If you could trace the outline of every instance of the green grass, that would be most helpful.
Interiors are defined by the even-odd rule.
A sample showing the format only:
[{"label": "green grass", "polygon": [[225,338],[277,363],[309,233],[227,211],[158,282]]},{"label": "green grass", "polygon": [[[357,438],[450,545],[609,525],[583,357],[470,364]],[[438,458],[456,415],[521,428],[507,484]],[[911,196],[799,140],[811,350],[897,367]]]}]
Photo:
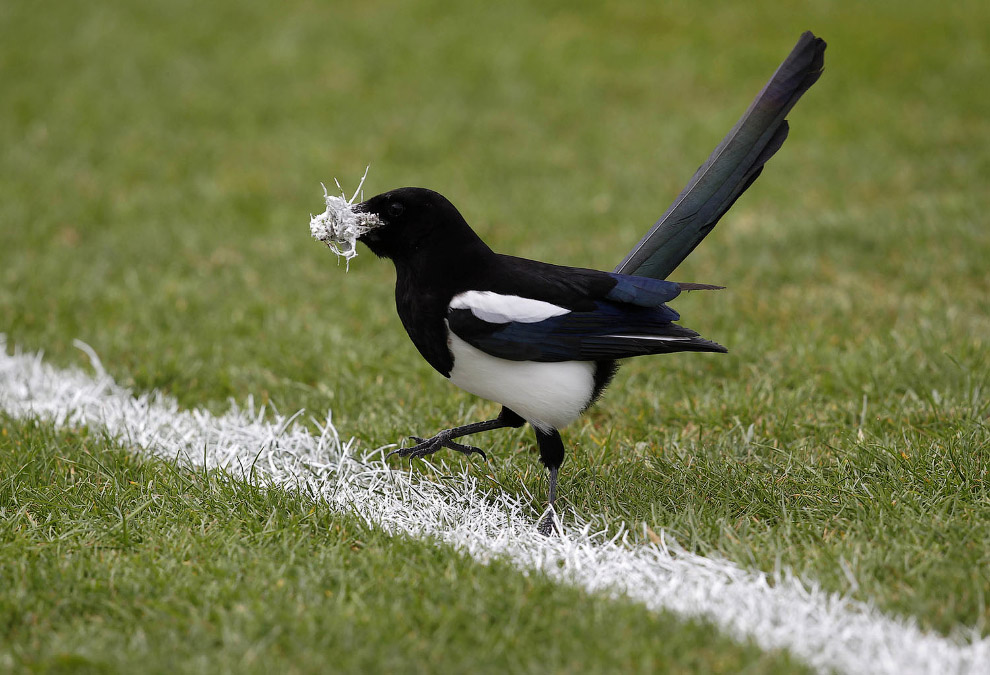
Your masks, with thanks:
[{"label": "green grass", "polygon": [[[674,303],[687,325],[730,348],[730,354],[657,357],[629,362],[593,413],[565,432],[564,498],[576,512],[669,531],[686,547],[768,570],[779,564],[945,633],[962,623],[988,633],[988,450],[990,195],[990,95],[986,91],[986,3],[777,3],[699,8],[693,3],[516,3],[456,8],[443,3],[375,3],[352,7],[309,3],[97,3],[43,11],[17,0],[0,8],[0,328],[25,349],[44,349],[54,364],[81,364],[74,337],[93,345],[117,380],[139,389],[162,389],[186,404],[220,410],[252,393],[285,409],[332,410],[340,428],[370,448],[490,415],[495,409],[449,387],[415,352],[394,315],[391,268],[365,252],[346,274],[306,232],[307,214],[323,209],[319,184],[336,176],[349,188],[370,161],[369,193],[411,183],[441,190],[497,250],[561,263],[611,268],[651,224],[741,112],[804,28],[828,39],[825,75],[793,112],[791,138],[762,177],[673,278],[727,284],[720,294],[692,294]],[[510,491],[545,496],[545,481],[526,433],[489,434],[494,477]]]},{"label": "green grass", "polygon": [[480,564],[429,541],[391,538],[331,509],[273,486],[253,487],[219,472],[187,471],[159,461],[143,460],[87,428],[55,433],[48,426],[0,418],[0,566],[0,637],[0,668],[45,672],[327,672],[559,672],[794,672],[800,668],[784,654],[766,654],[754,645],[740,646],[708,626],[563,588],[537,575],[525,576],[505,563]]}]

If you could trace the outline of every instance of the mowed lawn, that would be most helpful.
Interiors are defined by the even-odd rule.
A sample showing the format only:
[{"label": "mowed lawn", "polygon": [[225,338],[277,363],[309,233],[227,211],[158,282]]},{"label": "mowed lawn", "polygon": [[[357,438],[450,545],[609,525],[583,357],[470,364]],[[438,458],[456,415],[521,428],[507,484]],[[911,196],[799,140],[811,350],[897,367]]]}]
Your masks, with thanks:
[{"label": "mowed lawn", "polygon": [[[340,431],[370,449],[491,415],[497,408],[453,389],[418,356],[394,315],[392,267],[364,250],[347,270],[308,234],[308,216],[323,209],[320,181],[353,187],[369,162],[368,195],[406,184],[431,187],[447,195],[495,250],[554,262],[611,269],[655,221],[807,28],[829,41],[825,74],[791,113],[791,137],[760,179],[672,278],[727,285],[725,292],[687,295],[673,303],[687,325],[730,348],[729,355],[683,354],[628,362],[599,406],[563,434],[569,453],[561,475],[562,499],[569,513],[663,531],[691,550],[768,571],[782,567],[937,631],[990,633],[990,337],[990,105],[986,3],[754,3],[702,8],[698,3],[507,3],[461,8],[442,3],[98,2],[46,6],[14,0],[0,4],[0,333],[60,366],[87,364],[72,339],[91,344],[118,382],[220,412],[251,395],[285,410],[332,411]],[[712,628],[558,587],[499,564],[483,566],[426,542],[396,540],[294,496],[137,458],[97,429],[66,431],[0,416],[0,669],[300,670],[555,670],[793,671],[793,659],[732,642]],[[528,430],[478,436],[492,460],[473,469],[542,509],[547,487]]]}]

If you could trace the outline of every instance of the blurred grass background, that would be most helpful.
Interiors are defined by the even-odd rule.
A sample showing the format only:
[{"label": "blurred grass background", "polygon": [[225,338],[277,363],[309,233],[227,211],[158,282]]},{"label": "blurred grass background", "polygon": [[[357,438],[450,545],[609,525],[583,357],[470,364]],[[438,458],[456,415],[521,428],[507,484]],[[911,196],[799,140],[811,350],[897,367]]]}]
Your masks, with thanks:
[{"label": "blurred grass background", "polygon": [[[990,108],[987,4],[968,0],[941,7],[926,2],[671,3],[513,2],[459,6],[443,2],[283,3],[101,2],[45,6],[15,0],[0,5],[0,327],[23,349],[44,349],[55,364],[85,364],[71,340],[90,343],[119,382],[141,389],[161,388],[187,405],[220,409],[251,394],[285,409],[332,410],[341,432],[374,447],[489,415],[495,408],[452,389],[419,358],[394,315],[391,267],[365,252],[346,272],[307,234],[308,215],[322,210],[320,181],[352,187],[370,162],[366,194],[414,184],[444,192],[495,250],[565,264],[611,269],[654,221],[738,117],[804,29],[828,40],[825,75],[791,113],[791,137],[755,185],[672,278],[729,285],[719,294],[692,294],[674,303],[688,326],[729,347],[731,354],[640,359],[626,365],[602,403],[564,435],[570,454],[562,474],[562,493],[576,512],[670,531],[686,547],[770,570],[778,563],[946,632],[960,622],[987,631],[987,410],[990,261]],[[508,490],[533,492],[538,510],[546,488],[527,433],[481,437],[495,451],[488,472]]]}]

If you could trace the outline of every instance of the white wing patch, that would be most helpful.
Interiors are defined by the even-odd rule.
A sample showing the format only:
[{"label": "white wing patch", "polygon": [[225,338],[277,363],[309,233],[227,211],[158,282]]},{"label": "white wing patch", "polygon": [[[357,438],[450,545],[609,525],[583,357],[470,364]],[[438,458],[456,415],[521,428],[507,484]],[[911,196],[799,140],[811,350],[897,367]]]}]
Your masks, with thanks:
[{"label": "white wing patch", "polygon": [[466,291],[455,296],[450,302],[449,309],[469,309],[476,318],[486,322],[498,324],[511,322],[534,323],[556,316],[567,314],[570,310],[551,303],[514,295],[504,295],[489,291]]},{"label": "white wing patch", "polygon": [[649,340],[669,342],[685,341],[689,341],[694,338],[686,337],[664,336],[639,335],[611,334],[604,337],[620,339],[626,339]]}]

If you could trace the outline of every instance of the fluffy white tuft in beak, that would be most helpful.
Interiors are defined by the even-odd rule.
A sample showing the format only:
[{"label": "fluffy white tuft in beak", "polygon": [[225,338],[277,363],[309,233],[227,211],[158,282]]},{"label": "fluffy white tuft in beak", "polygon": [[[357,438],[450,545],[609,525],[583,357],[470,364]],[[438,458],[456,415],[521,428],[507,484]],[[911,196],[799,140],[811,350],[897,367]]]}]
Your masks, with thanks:
[{"label": "fluffy white tuft in beak", "polygon": [[339,197],[329,193],[323,184],[326,209],[323,213],[311,217],[310,228],[313,238],[326,243],[332,252],[339,257],[344,257],[346,262],[357,256],[356,245],[358,237],[380,225],[381,221],[376,215],[358,212],[353,209],[354,203],[360,193],[368,172],[367,168],[353,196],[348,200],[338,181],[334,180],[341,193]]}]

